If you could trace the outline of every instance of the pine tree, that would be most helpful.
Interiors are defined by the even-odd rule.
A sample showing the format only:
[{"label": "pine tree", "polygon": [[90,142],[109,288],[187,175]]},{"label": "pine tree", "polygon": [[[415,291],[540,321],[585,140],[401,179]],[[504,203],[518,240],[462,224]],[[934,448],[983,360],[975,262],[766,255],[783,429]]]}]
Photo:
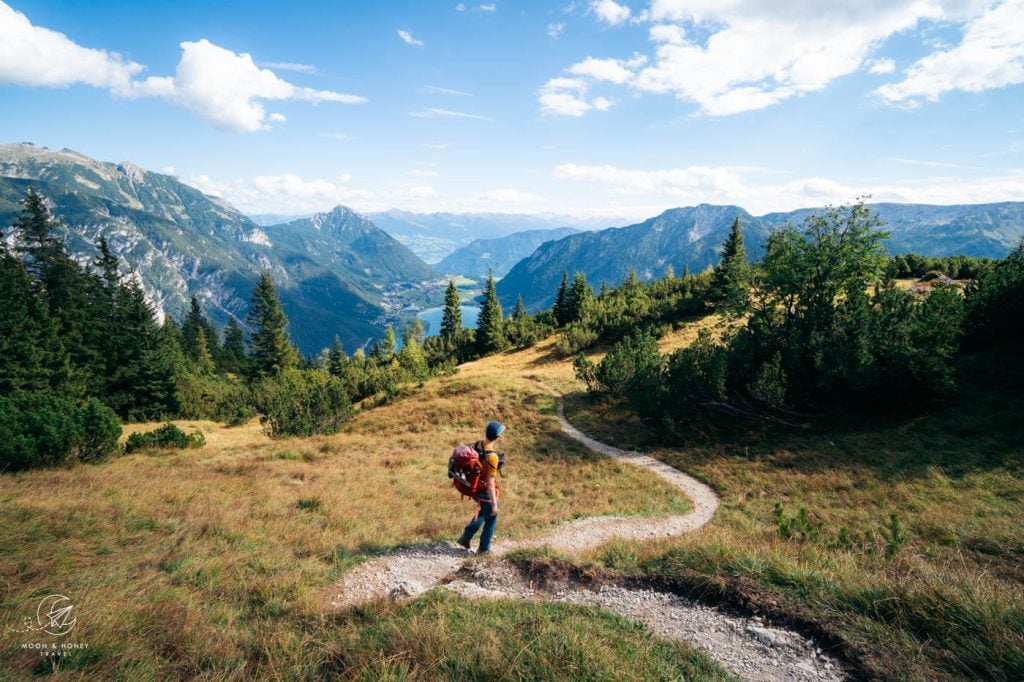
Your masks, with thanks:
[{"label": "pine tree", "polygon": [[340,339],[336,334],[328,355],[328,370],[332,375],[340,377],[344,374],[346,367],[348,363],[348,359],[344,351]]},{"label": "pine tree", "polygon": [[513,320],[519,321],[524,319],[529,315],[525,307],[521,293],[517,297],[517,302],[512,317]]},{"label": "pine tree", "polygon": [[570,295],[569,291],[568,274],[566,269],[563,269],[561,282],[552,311],[556,326],[563,326],[569,322],[568,300]]},{"label": "pine tree", "polygon": [[247,321],[253,332],[250,342],[251,356],[250,375],[257,378],[276,375],[284,370],[295,367],[298,361],[298,353],[290,341],[286,328],[288,322],[276,292],[271,276],[265,273],[261,275],[259,282],[254,290]]},{"label": "pine tree", "polygon": [[56,324],[50,317],[45,305],[40,299],[22,263],[4,251],[0,256],[0,326],[0,395],[34,392],[62,391],[70,370],[67,355],[59,341]]},{"label": "pine tree", "polygon": [[224,331],[224,341],[222,353],[223,370],[234,373],[243,373],[246,357],[246,350],[244,333],[237,319],[233,315],[230,316]]},{"label": "pine tree", "polygon": [[594,297],[593,291],[587,282],[585,274],[581,272],[577,272],[574,277],[571,289],[570,288],[565,307],[566,313],[566,323],[578,321],[583,318],[585,311],[589,310],[592,305]]},{"label": "pine tree", "polygon": [[480,311],[477,324],[476,340],[478,353],[483,355],[502,350],[506,345],[503,314],[496,290],[493,274],[489,270],[485,291],[485,296],[480,305]]},{"label": "pine tree", "polygon": [[403,333],[403,346],[408,345],[411,341],[415,341],[419,346],[423,346],[425,339],[425,329],[422,321],[417,317],[406,323]]},{"label": "pine tree", "polygon": [[60,228],[60,222],[52,216],[41,195],[31,187],[21,202],[24,207],[14,224],[20,239],[18,251],[23,256],[25,269],[32,278],[57,329],[58,338],[68,354],[70,371],[64,390],[71,397],[81,398],[90,393],[96,394],[102,391],[106,339],[105,335],[107,311],[101,303],[100,287],[98,279],[88,274],[67,254],[62,239],[56,234]]},{"label": "pine tree", "polygon": [[163,334],[157,323],[153,307],[145,298],[144,290],[134,278],[120,285],[118,299],[120,327],[113,344],[113,354],[118,358],[117,366],[110,374],[107,394],[104,398],[117,413],[131,418],[154,419],[176,413],[179,407],[177,394],[175,358],[164,345]]},{"label": "pine tree", "polygon": [[395,333],[392,325],[387,325],[383,339],[375,345],[375,355],[382,363],[390,363],[394,357],[397,341]]},{"label": "pine tree", "polygon": [[454,280],[450,280],[446,291],[444,308],[440,333],[442,340],[446,346],[453,347],[459,334],[462,329],[462,320],[459,295]]},{"label": "pine tree", "polygon": [[183,348],[187,356],[197,363],[202,364],[199,347],[198,337],[200,330],[205,337],[206,353],[218,366],[224,361],[223,352],[220,345],[218,331],[205,315],[196,297],[192,296],[189,310],[183,322],[181,331]]},{"label": "pine tree", "polygon": [[196,348],[194,360],[197,372],[200,374],[212,374],[215,370],[215,365],[212,357],[210,353],[209,346],[207,342],[205,329],[201,327],[197,329],[196,338]]},{"label": "pine tree", "polygon": [[737,216],[730,229],[730,233],[723,244],[721,253],[722,259],[714,269],[709,299],[722,310],[729,313],[738,314],[745,310],[749,301],[750,277],[750,266],[747,259],[740,220]]},{"label": "pine tree", "polygon": [[62,244],[54,234],[58,224],[52,215],[43,198],[33,187],[29,187],[25,197],[19,201],[24,207],[14,224],[20,243],[16,250],[23,256],[26,270],[39,283],[44,283],[46,270],[53,265],[62,249]]}]

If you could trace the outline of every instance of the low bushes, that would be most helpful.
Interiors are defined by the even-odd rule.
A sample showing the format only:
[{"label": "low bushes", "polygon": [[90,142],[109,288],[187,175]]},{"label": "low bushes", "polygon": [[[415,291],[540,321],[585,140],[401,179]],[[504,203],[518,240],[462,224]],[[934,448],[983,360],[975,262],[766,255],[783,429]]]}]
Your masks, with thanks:
[{"label": "low bushes", "polygon": [[129,436],[125,445],[125,452],[129,453],[146,449],[178,449],[202,447],[205,443],[205,438],[202,433],[197,430],[191,434],[187,434],[174,424],[169,422],[164,425],[151,431],[134,433]]},{"label": "low bushes", "polygon": [[275,376],[262,379],[254,385],[252,393],[265,430],[270,437],[297,436],[308,436],[334,433],[352,416],[353,408],[343,381],[327,372],[320,370],[286,370]]},{"label": "low bushes", "polygon": [[121,434],[121,425],[115,413],[108,407],[94,398],[78,403],[51,394],[30,394],[14,397],[0,397],[0,470],[11,471],[75,461],[89,462],[102,460],[117,450],[117,441]]}]

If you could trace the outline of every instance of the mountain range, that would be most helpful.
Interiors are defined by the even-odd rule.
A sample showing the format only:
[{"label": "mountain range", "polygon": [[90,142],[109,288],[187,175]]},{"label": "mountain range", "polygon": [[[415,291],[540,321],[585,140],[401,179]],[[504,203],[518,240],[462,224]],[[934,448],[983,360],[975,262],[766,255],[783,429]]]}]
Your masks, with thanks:
[{"label": "mountain range", "polygon": [[486,278],[489,271],[496,277],[502,277],[518,262],[531,254],[542,244],[548,241],[557,240],[579,232],[576,228],[562,227],[554,229],[529,230],[491,239],[477,239],[464,246],[457,249],[434,266],[439,273],[462,275],[472,279]]},{"label": "mountain range", "polygon": [[396,209],[385,212],[367,214],[370,219],[409,248],[426,262],[432,264],[437,263],[460,247],[465,246],[478,239],[491,239],[507,236],[515,233],[540,229],[552,229],[569,226],[581,229],[594,229],[620,224],[620,220],[611,217],[585,219],[551,214],[532,215],[497,213],[415,213]]},{"label": "mountain range", "polygon": [[261,272],[269,271],[275,279],[295,343],[306,353],[328,346],[337,333],[349,350],[381,335],[385,321],[395,316],[402,303],[395,301],[395,292],[414,290],[435,275],[431,268],[365,217],[345,207],[279,225],[259,226],[224,201],[208,196],[168,175],[148,171],[129,163],[116,164],[97,161],[71,150],[54,151],[29,144],[0,145],[0,222],[6,239],[14,239],[8,228],[22,208],[18,203],[31,185],[47,198],[56,217],[63,221],[68,249],[83,264],[96,259],[98,238],[105,236],[127,272],[134,271],[159,312],[180,319],[187,310],[191,296],[196,296],[213,322],[223,326],[231,314],[244,323],[251,294]]},{"label": "mountain range", "polygon": [[[740,217],[748,253],[752,259],[761,257],[767,235],[774,229],[789,222],[798,225],[809,215],[819,209],[805,209],[756,217],[737,206],[703,205],[672,209],[643,222],[625,227],[578,233],[556,241],[546,243],[514,266],[498,284],[497,292],[507,311],[521,294],[529,310],[546,309],[553,301],[564,270],[584,272],[594,287],[603,281],[610,285],[619,284],[634,269],[643,281],[660,277],[670,265],[679,273],[685,267],[695,273],[714,265],[719,259],[719,250],[734,219]],[[1024,201],[991,204],[943,206],[912,204],[872,204],[890,235],[885,244],[890,253],[917,253],[929,256],[963,255],[1003,258],[1024,236]]]}]

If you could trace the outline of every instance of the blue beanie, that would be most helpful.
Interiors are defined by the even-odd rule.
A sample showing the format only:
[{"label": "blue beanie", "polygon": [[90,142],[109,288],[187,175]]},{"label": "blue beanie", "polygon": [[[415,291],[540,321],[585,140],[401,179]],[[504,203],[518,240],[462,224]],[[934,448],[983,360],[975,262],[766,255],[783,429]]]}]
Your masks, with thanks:
[{"label": "blue beanie", "polygon": [[486,438],[493,441],[505,431],[505,427],[500,421],[491,421],[487,424],[486,431]]}]

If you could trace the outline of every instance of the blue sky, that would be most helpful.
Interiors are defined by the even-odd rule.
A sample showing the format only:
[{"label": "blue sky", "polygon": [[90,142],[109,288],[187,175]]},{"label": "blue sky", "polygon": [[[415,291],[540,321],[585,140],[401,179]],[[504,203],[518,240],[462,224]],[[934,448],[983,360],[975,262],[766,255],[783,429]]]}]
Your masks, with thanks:
[{"label": "blue sky", "polygon": [[364,211],[385,209],[530,212],[640,219],[677,205],[736,203],[756,213],[849,201],[868,193],[876,200],[962,203],[1024,199],[1024,0],[867,0],[842,6],[837,2],[766,3],[759,0],[693,0],[457,3],[451,2],[90,2],[0,1],[0,142],[26,141],[169,172],[250,212],[303,213],[343,203]]}]

